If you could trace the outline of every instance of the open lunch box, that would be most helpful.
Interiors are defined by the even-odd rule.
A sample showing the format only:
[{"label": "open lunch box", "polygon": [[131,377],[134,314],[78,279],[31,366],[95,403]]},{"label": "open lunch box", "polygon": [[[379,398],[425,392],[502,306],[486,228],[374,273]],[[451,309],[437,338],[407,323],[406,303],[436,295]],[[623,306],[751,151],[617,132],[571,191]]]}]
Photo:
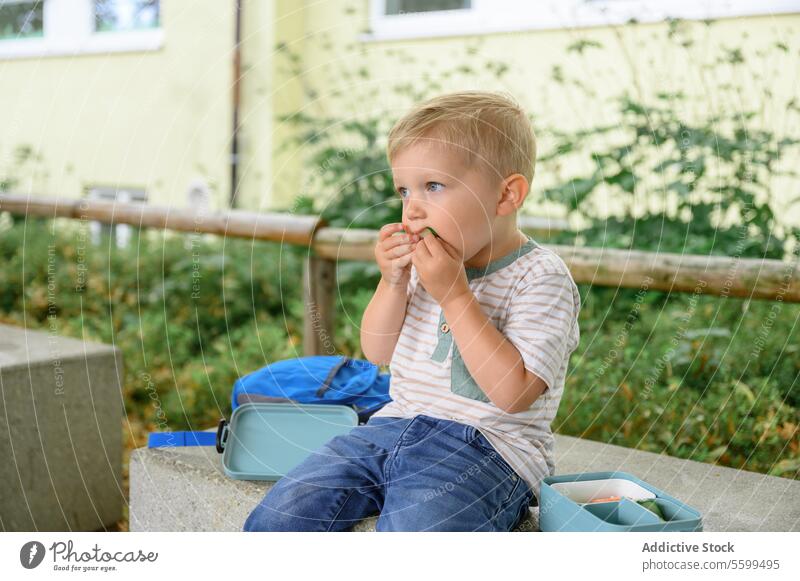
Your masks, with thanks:
[{"label": "open lunch box", "polygon": [[[626,472],[614,471],[573,474],[553,476],[543,479],[540,486],[539,523],[541,531],[582,532],[653,532],[662,531],[689,532],[702,531],[702,517],[698,511],[664,492]],[[663,519],[640,503],[641,500],[650,506],[656,505]],[[617,496],[620,500],[605,500]]]},{"label": "open lunch box", "polygon": [[358,424],[358,415],[351,407],[342,405],[312,404],[294,404],[259,402],[241,404],[233,412],[229,421],[221,418],[216,432],[167,432],[150,434],[148,447],[195,446],[214,446],[222,456],[222,466],[226,475],[234,479],[276,481],[335,436],[347,433]]}]

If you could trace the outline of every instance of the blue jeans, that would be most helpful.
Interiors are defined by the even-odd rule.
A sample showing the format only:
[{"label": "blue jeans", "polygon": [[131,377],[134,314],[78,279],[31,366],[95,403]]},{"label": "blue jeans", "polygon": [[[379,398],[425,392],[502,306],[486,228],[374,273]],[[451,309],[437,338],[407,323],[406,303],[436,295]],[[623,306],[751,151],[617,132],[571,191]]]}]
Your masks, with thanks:
[{"label": "blue jeans", "polygon": [[243,531],[345,531],[363,519],[380,513],[376,526],[377,531],[511,531],[526,515],[534,493],[476,428],[458,422],[419,415],[413,418],[371,417],[365,425],[355,427],[347,434],[336,436],[321,448],[313,452],[274,485],[246,519]]}]

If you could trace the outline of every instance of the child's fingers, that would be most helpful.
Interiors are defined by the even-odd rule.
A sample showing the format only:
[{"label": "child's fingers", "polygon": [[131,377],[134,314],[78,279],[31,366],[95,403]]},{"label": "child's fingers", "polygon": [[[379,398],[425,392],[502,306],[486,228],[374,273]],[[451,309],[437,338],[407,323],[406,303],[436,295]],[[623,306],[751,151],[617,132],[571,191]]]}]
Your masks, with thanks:
[{"label": "child's fingers", "polygon": [[450,251],[445,248],[445,244],[442,240],[431,235],[425,238],[425,248],[431,256],[440,257],[453,257]]},{"label": "child's fingers", "polygon": [[440,238],[440,245],[451,258],[458,260],[463,260],[460,251],[454,246],[446,242],[443,242]]},{"label": "child's fingers", "polygon": [[410,264],[413,257],[413,253],[409,253],[392,261],[392,265],[397,268],[405,268],[409,264]]},{"label": "child's fingers", "polygon": [[407,235],[403,234],[404,235],[394,235],[383,241],[381,243],[382,248],[386,251],[388,251],[397,246],[404,244],[412,244],[418,240],[418,239],[412,236]]},{"label": "child's fingers", "polygon": [[402,244],[394,247],[386,251],[386,255],[391,258],[395,258],[404,256],[410,253],[414,250],[414,243],[409,243],[407,244]]},{"label": "child's fingers", "polygon": [[428,257],[433,256],[430,249],[423,239],[414,249],[416,254],[422,254]]},{"label": "child's fingers", "polygon": [[404,229],[402,223],[390,223],[383,226],[379,231],[379,240],[384,241],[395,233]]}]

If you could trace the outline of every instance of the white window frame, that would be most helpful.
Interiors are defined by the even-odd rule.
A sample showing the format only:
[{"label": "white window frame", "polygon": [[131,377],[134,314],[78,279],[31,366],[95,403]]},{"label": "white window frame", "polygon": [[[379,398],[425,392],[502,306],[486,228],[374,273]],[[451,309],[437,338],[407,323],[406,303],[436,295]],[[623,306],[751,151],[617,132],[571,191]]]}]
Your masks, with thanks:
[{"label": "white window frame", "polygon": [[[91,200],[98,200],[125,203],[133,203],[146,204],[148,200],[147,191],[137,188],[93,187],[88,190],[86,197]],[[132,226],[128,224],[109,224],[94,220],[88,222],[92,243],[96,245],[100,243],[103,231],[114,239],[117,248],[127,248],[133,232]]]},{"label": "white window frame", "polygon": [[12,59],[38,57],[159,50],[164,45],[164,31],[161,25],[157,28],[137,30],[94,31],[94,0],[44,0],[43,22],[44,34],[40,37],[0,40],[0,59]]},{"label": "white window frame", "polygon": [[641,23],[659,22],[669,18],[679,18],[689,20],[713,19],[757,15],[770,15],[800,12],[800,3],[796,0],[536,0],[472,0],[471,7],[466,9],[385,15],[386,0],[370,0],[370,32],[359,36],[362,42],[486,34],[530,30],[565,29],[608,26],[624,24],[633,19]]}]

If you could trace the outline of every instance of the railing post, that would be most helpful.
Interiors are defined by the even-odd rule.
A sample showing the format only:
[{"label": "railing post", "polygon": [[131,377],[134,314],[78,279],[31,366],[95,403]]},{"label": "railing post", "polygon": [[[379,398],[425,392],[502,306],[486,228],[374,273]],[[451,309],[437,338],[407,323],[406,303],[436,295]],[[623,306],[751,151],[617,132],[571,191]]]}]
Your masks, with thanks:
[{"label": "railing post", "polygon": [[311,249],[304,262],[303,285],[303,298],[305,309],[303,340],[303,348],[305,356],[314,355],[332,355],[336,352],[333,340],[333,330],[335,306],[336,271],[336,261],[316,256]]}]

